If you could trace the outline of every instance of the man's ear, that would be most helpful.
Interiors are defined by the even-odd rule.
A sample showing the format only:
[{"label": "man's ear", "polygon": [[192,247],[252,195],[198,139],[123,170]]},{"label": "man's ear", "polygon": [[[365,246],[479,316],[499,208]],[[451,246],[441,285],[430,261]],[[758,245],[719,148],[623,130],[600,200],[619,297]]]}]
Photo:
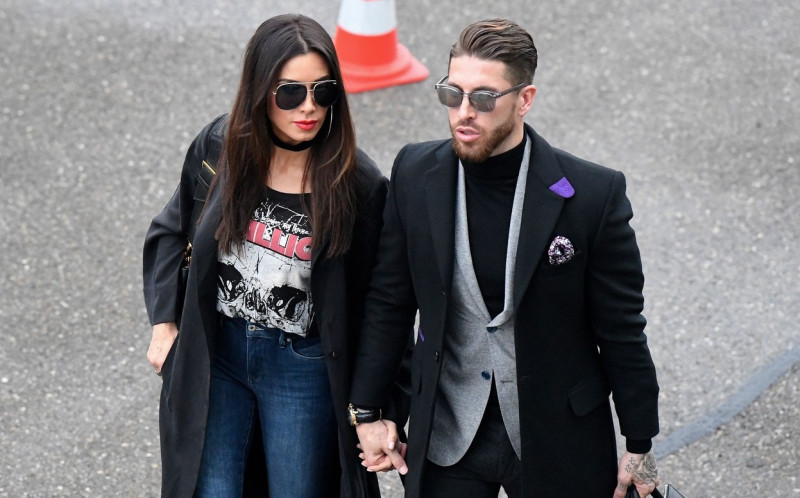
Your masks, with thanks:
[{"label": "man's ear", "polygon": [[523,116],[530,110],[533,104],[535,96],[537,90],[534,85],[529,85],[522,88],[518,97],[521,101],[521,105],[519,111],[520,115]]}]

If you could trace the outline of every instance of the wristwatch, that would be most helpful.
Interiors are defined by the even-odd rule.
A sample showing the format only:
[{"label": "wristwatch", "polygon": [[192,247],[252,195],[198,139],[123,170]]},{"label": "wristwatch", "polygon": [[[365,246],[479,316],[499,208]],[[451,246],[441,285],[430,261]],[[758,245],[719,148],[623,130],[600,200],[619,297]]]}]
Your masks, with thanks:
[{"label": "wristwatch", "polygon": [[354,407],[351,402],[348,407],[348,419],[351,426],[356,426],[362,423],[369,423],[381,420],[382,416],[382,409],[363,409]]}]

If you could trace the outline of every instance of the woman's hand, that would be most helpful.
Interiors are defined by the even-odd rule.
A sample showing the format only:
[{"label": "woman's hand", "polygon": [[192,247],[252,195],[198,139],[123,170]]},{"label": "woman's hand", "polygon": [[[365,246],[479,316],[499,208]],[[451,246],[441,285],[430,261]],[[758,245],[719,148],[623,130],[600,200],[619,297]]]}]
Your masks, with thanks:
[{"label": "woman's hand", "polygon": [[406,443],[400,443],[395,423],[390,420],[382,419],[375,422],[357,424],[356,431],[360,442],[358,446],[363,452],[359,455],[363,460],[362,464],[369,472],[383,472],[396,468],[400,474],[405,475],[409,471],[404,459],[407,448]]},{"label": "woman's hand", "polygon": [[153,328],[152,339],[147,354],[147,358],[150,364],[154,367],[156,374],[160,376],[162,367],[178,333],[177,323],[173,322],[156,324]]}]

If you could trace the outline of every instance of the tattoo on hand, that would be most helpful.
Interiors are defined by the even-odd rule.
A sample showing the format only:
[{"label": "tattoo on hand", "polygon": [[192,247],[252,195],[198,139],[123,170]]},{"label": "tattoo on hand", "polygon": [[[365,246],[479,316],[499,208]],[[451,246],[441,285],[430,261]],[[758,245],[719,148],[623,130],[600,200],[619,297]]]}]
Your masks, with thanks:
[{"label": "tattoo on hand", "polygon": [[631,457],[628,464],[627,463],[624,470],[628,473],[632,473],[636,467],[637,465],[637,461],[635,457]]},{"label": "tattoo on hand", "polygon": [[656,460],[651,450],[651,452],[644,454],[640,467],[634,472],[634,478],[648,485],[656,482],[658,473]]}]

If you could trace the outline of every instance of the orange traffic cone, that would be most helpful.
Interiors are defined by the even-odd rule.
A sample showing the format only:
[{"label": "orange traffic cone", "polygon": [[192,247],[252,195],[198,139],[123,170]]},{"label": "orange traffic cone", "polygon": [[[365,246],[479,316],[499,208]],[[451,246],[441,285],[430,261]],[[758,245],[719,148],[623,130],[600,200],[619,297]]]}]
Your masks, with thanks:
[{"label": "orange traffic cone", "polygon": [[334,40],[343,75],[345,88],[350,94],[425,80],[429,74],[428,70],[410,54],[407,48],[397,42],[395,0],[343,0],[340,9],[339,18]]}]

